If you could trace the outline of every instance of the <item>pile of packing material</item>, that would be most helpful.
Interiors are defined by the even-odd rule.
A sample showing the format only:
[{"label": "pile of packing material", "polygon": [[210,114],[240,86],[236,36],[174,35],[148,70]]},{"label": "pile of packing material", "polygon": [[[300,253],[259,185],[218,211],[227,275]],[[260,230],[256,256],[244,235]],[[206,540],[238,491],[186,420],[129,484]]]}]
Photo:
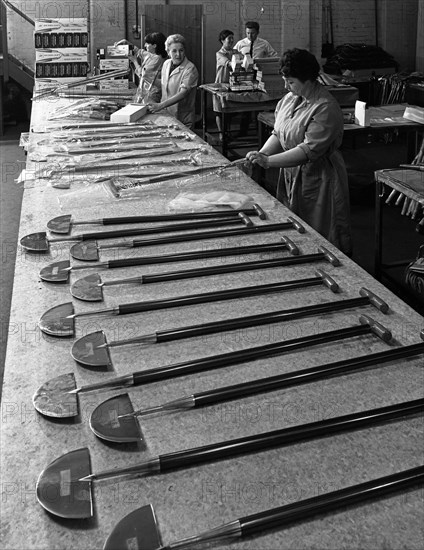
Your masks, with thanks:
[{"label": "pile of packing material", "polygon": [[[106,47],[106,50],[103,49],[98,51],[97,55],[98,61],[98,70],[100,75],[104,75],[111,74],[115,71],[129,71],[129,65],[130,45],[112,45]],[[129,80],[126,74],[126,77],[124,77],[105,79],[99,82],[99,87],[100,91],[115,91],[128,90],[129,86]]]},{"label": "pile of packing material", "polygon": [[269,94],[274,94],[279,91],[283,95],[285,91],[284,81],[279,73],[280,66],[280,62],[279,58],[255,58],[255,63],[257,86],[260,91],[263,91]]},{"label": "pile of packing material", "polygon": [[407,106],[403,115],[403,118],[422,124],[424,124],[424,107],[414,106]]},{"label": "pile of packing material", "polygon": [[88,54],[88,31],[86,18],[63,18],[57,19],[43,18],[35,20],[34,40],[35,48],[35,90],[40,91],[54,89],[59,86],[76,82],[86,77],[89,71]]}]

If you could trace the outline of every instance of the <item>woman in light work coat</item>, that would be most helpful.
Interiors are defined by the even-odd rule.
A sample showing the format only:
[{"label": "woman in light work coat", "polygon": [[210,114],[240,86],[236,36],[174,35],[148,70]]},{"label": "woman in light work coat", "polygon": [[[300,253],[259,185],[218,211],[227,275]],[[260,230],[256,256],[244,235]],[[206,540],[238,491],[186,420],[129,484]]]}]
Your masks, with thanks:
[{"label": "woman in light work coat", "polygon": [[283,76],[288,93],[281,99],[276,108],[276,116],[273,133],[260,151],[251,151],[245,156],[251,163],[259,165],[266,169],[271,167],[282,168],[277,189],[277,198],[312,227],[343,252],[350,255],[352,250],[351,238],[349,194],[346,168],[341,154],[338,148],[341,144],[343,133],[343,116],[340,106],[334,98],[317,80],[320,68],[316,58],[306,50],[292,49],[284,53],[280,71]]},{"label": "woman in light work coat", "polygon": [[[228,83],[230,74],[232,55],[240,53],[233,48],[234,40],[234,33],[230,30],[226,29],[220,32],[218,39],[222,46],[216,53],[216,74],[215,83]],[[220,110],[221,112],[221,105],[220,101],[217,97],[213,96],[213,109],[216,113],[216,122],[219,133],[220,140],[222,140],[222,128]]]},{"label": "woman in light work coat", "polygon": [[166,109],[168,113],[174,116],[185,125],[190,128],[194,127],[195,115],[195,102],[196,90],[198,82],[198,72],[194,64],[186,58],[185,53],[186,42],[184,37],[178,34],[168,36],[166,43],[166,49],[171,59],[166,60],[162,68],[161,86],[162,92],[161,101],[158,103],[149,103],[149,111],[153,113]]}]

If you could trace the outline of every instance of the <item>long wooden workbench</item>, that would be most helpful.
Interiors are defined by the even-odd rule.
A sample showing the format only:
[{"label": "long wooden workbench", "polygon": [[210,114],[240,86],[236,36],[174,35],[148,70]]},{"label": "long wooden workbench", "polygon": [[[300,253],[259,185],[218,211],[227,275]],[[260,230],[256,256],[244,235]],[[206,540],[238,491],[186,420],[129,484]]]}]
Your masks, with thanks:
[{"label": "long wooden workbench", "polygon": [[[290,237],[303,254],[314,254],[322,244],[342,262],[338,268],[325,261],[151,284],[104,287],[104,303],[81,302],[71,297],[69,284],[51,284],[40,281],[39,270],[51,262],[69,259],[69,243],[51,243],[47,255],[30,254],[18,247],[2,401],[1,446],[2,503],[1,508],[1,547],[5,550],[100,549],[118,521],[142,505],[153,504],[164,545],[235,519],[422,465],[424,441],[422,414],[363,428],[138,479],[119,478],[93,482],[94,518],[82,520],[59,518],[45,511],[37,500],[36,485],[39,474],[53,461],[69,451],[89,447],[93,473],[133,465],[148,458],[167,453],[423,398],[423,355],[396,361],[351,373],[184,412],[139,418],[144,439],[138,444],[106,444],[91,432],[88,418],[97,404],[125,390],[79,394],[80,416],[70,420],[48,419],[35,411],[31,400],[35,391],[47,381],[62,374],[74,373],[78,388],[129,373],[358,325],[360,315],[365,313],[391,330],[393,339],[389,344],[370,334],[286,353],[128,389],[134,408],[148,407],[210,389],[290,372],[421,342],[423,318],[307,226],[304,234],[293,230],[131,249],[118,256],[153,255],[197,249],[275,242],[284,235]],[[334,548],[365,549],[423,549],[424,508],[422,487],[416,487],[367,503],[341,509],[293,525],[277,527],[235,543],[221,542],[216,547],[258,550]],[[256,225],[285,221],[291,213],[236,167],[217,174],[149,185],[138,199],[115,199],[85,182],[72,182],[70,189],[53,188],[48,181],[27,183],[22,206],[20,237],[44,230],[48,219],[71,212],[76,220],[113,216],[166,213],[170,201],[184,191],[195,193],[224,189],[248,194],[267,211],[268,220],[252,219]],[[370,306],[158,344],[119,347],[111,350],[113,365],[108,368],[83,368],[69,354],[75,339],[102,328],[110,341],[177,327],[358,297],[361,287],[367,287],[391,306],[387,315]],[[317,267],[323,269],[341,285],[336,295],[323,285],[254,297],[126,315],[77,316],[80,312],[95,311],[124,303],[312,277]],[[39,317],[51,307],[71,301],[76,311],[74,338],[49,337],[38,328]],[[101,271],[102,281],[132,276],[244,261],[240,256]],[[46,114],[42,104],[35,104],[33,128],[38,129]],[[228,161],[209,147],[205,162],[218,165]],[[101,260],[116,258],[116,248],[101,253]],[[88,273],[75,271],[70,274],[71,283]],[[171,118],[155,115],[153,122],[170,123]],[[248,259],[270,258],[270,253],[248,256]],[[95,229],[76,227],[73,233]],[[288,256],[287,252],[277,252],[272,257]],[[203,144],[197,136],[191,144]]]}]

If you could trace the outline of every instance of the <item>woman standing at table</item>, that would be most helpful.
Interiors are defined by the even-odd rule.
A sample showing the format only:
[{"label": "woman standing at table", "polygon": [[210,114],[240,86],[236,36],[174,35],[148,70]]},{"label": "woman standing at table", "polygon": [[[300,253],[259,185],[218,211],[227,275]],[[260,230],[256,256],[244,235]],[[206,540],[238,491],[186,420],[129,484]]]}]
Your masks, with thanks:
[{"label": "woman standing at table", "polygon": [[165,46],[170,59],[165,61],[162,68],[161,85],[162,96],[159,103],[149,103],[149,111],[153,113],[166,109],[168,113],[174,116],[185,125],[190,128],[194,127],[195,115],[195,102],[196,90],[198,82],[198,72],[195,66],[186,56],[186,42],[184,37],[179,34],[169,35],[166,41]]},{"label": "woman standing at table", "polygon": [[168,56],[165,47],[166,36],[159,32],[154,32],[146,35],[144,42],[144,50],[140,50],[134,55],[129,58],[135,67],[135,71],[140,79],[136,97],[136,101],[149,101],[147,100],[159,101],[161,97],[161,70],[165,60]]},{"label": "woman standing at table", "polygon": [[[222,48],[216,52],[216,74],[215,83],[228,83],[230,74],[232,55],[240,53],[233,48],[234,42],[234,33],[226,28],[225,30],[221,31],[218,38]],[[222,141],[222,127],[220,111],[221,109],[219,99],[214,96],[213,99],[213,109],[216,114],[216,122],[219,133],[220,140]]]},{"label": "woman standing at table", "polygon": [[340,106],[331,94],[317,82],[320,67],[315,57],[309,51],[298,49],[290,49],[283,54],[280,71],[289,92],[281,99],[276,108],[276,117],[273,133],[260,150],[247,153],[246,158],[253,164],[257,164],[266,169],[273,167],[282,168],[277,188],[277,198],[339,249],[350,256],[352,248],[351,239],[349,193],[346,168],[341,154],[338,149],[342,142],[343,130],[343,116]]}]

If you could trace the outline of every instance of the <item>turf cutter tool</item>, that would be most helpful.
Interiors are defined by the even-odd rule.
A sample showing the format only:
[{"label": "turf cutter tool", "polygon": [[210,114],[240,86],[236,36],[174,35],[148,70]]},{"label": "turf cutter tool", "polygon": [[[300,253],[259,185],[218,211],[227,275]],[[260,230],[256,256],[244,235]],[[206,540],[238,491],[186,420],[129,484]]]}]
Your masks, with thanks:
[{"label": "turf cutter tool", "polygon": [[79,241],[89,241],[101,239],[110,239],[140,235],[146,235],[171,232],[176,231],[182,231],[194,229],[201,229],[205,227],[216,227],[230,225],[243,224],[248,227],[253,226],[253,222],[241,211],[237,216],[231,215],[220,219],[200,220],[193,222],[187,222],[176,224],[172,224],[157,226],[146,228],[135,228],[101,232],[93,232],[67,236],[48,238],[46,232],[39,232],[30,234],[21,238],[20,243],[23,248],[28,251],[42,253],[48,251],[50,244],[62,242]]},{"label": "turf cutter tool", "polygon": [[241,212],[248,216],[259,216],[260,219],[266,219],[266,214],[258,204],[254,203],[251,208],[236,210],[229,209],[210,211],[152,215],[119,217],[106,218],[87,220],[74,220],[71,214],[56,217],[48,221],[47,227],[52,233],[69,234],[72,228],[77,225],[101,225],[106,226],[113,225],[137,223],[147,223],[201,219],[218,218],[236,216]]},{"label": "turf cutter tool", "polygon": [[238,540],[245,537],[263,533],[268,530],[289,528],[296,522],[301,522],[315,516],[334,512],[339,512],[348,506],[355,505],[379,498],[424,484],[424,466],[410,469],[331,492],[316,496],[240,518],[226,523],[199,534],[175,541],[162,546],[159,530],[154,510],[150,504],[137,509],[126,516],[115,526],[104,545],[103,550],[118,550],[134,547],[140,550],[178,550],[187,549],[208,543],[214,545],[224,541]]},{"label": "turf cutter tool", "polygon": [[363,428],[367,428],[407,416],[419,415],[424,409],[424,398],[319,421],[262,433],[251,436],[225,441],[157,456],[134,465],[92,473],[90,454],[89,448],[81,448],[62,455],[47,466],[41,473],[38,479],[36,489],[37,498],[42,507],[54,515],[68,519],[87,518],[94,516],[93,503],[93,482],[118,477],[130,478],[157,475],[179,469],[253,453],[341,433],[354,431]]},{"label": "turf cutter tool", "polygon": [[200,249],[183,252],[153,256],[148,256],[134,257],[112,260],[90,264],[82,264],[71,266],[70,260],[64,260],[52,263],[45,267],[40,272],[40,277],[43,281],[58,283],[66,282],[69,278],[70,272],[91,269],[111,269],[165,263],[199,260],[210,258],[249,254],[258,253],[262,254],[267,252],[280,251],[288,248],[293,255],[299,254],[299,249],[288,237],[283,237],[277,242],[264,244],[222,248],[224,247]]},{"label": "turf cutter tool", "polygon": [[[387,343],[391,341],[391,333],[385,327],[368,316],[363,315],[359,318],[360,324],[345,328],[255,347],[164,366],[162,367],[133,373],[94,384],[77,388],[74,373],[68,373],[54,378],[42,385],[35,393],[33,397],[33,404],[37,411],[48,417],[65,418],[78,416],[78,395],[84,393],[114,389],[134,387],[169,379],[243,363],[249,361],[260,360],[266,357],[273,357],[303,349],[308,347],[365,335],[376,336]],[[424,349],[424,343],[392,350],[390,350],[390,358],[386,358],[387,353],[369,355],[370,365],[375,360],[387,361],[423,353]]]},{"label": "turf cutter tool", "polygon": [[306,230],[302,224],[293,218],[289,217],[286,222],[272,224],[254,225],[235,228],[223,229],[219,229],[212,231],[200,231],[192,233],[166,236],[158,236],[147,239],[137,239],[99,245],[95,240],[82,242],[74,244],[70,249],[70,253],[73,258],[82,261],[97,261],[101,250],[113,248],[137,248],[158,245],[218,238],[278,231],[290,229],[294,229],[301,233],[305,233]]}]

